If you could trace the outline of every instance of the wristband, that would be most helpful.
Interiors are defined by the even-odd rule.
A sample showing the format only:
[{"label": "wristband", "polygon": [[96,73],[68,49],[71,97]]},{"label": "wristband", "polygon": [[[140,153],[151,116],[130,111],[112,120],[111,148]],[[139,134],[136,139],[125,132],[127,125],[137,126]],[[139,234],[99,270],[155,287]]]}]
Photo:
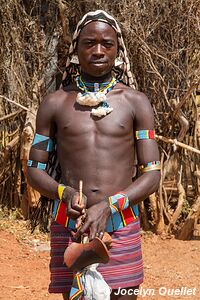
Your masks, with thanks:
[{"label": "wristband", "polygon": [[59,198],[61,201],[63,197],[63,193],[66,187],[65,185],[61,184],[58,185],[58,191],[57,189]]},{"label": "wristband", "polygon": [[129,200],[127,194],[124,192],[120,192],[114,195],[109,197],[109,202],[111,210],[111,213],[114,214],[118,212],[122,211],[128,207],[129,207]]}]

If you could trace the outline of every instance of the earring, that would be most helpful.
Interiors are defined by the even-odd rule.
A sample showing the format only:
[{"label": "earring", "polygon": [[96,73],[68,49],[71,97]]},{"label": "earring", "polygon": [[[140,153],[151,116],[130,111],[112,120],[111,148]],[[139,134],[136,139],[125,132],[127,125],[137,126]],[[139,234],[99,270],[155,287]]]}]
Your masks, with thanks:
[{"label": "earring", "polygon": [[79,60],[77,55],[73,55],[70,61],[70,62],[75,64],[79,64]]},{"label": "earring", "polygon": [[123,64],[123,62],[121,58],[117,57],[115,60],[114,65],[116,67]]}]

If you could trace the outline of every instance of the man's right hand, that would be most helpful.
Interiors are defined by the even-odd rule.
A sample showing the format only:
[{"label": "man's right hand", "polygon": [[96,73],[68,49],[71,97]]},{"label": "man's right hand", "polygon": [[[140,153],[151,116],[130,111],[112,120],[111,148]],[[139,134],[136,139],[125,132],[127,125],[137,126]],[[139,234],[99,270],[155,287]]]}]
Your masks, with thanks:
[{"label": "man's right hand", "polygon": [[68,217],[74,219],[76,219],[85,214],[85,210],[87,202],[87,198],[83,193],[82,196],[82,202],[80,205],[80,199],[79,192],[75,189],[68,186],[67,186],[64,191],[62,197],[62,201],[64,201],[66,203],[67,207],[66,212]]}]

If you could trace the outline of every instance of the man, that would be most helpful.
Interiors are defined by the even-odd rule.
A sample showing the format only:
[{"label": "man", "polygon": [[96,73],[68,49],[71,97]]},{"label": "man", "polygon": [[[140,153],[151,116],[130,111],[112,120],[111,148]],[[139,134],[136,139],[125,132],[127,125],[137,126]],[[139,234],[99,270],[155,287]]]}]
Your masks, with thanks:
[{"label": "man", "polygon": [[[69,52],[69,58],[63,83],[63,88],[47,96],[41,104],[38,111],[36,126],[36,134],[30,154],[29,166],[27,175],[29,183],[42,194],[55,200],[55,219],[51,227],[51,261],[50,265],[51,275],[50,292],[63,294],[64,299],[68,299],[73,276],[63,263],[63,254],[67,245],[71,243],[70,231],[75,230],[77,238],[89,231],[90,241],[96,236],[102,238],[104,232],[108,231],[112,237],[112,246],[109,263],[105,265],[100,265],[98,269],[112,290],[111,299],[137,299],[135,291],[143,281],[143,272],[140,237],[140,229],[137,204],[146,198],[158,188],[160,177],[159,153],[157,145],[154,139],[154,127],[153,112],[149,101],[145,95],[131,88],[133,81],[126,51],[118,24],[112,17],[103,11],[91,12],[84,16],[77,26]],[[61,185],[47,174],[45,170],[49,153],[52,149],[52,142],[55,138],[57,155],[61,170]],[[75,220],[86,213],[84,223],[76,233]],[[79,203],[79,180],[83,180],[84,203]],[[67,216],[64,222],[59,215],[63,202],[67,207]],[[136,154],[140,173],[134,181]]]}]

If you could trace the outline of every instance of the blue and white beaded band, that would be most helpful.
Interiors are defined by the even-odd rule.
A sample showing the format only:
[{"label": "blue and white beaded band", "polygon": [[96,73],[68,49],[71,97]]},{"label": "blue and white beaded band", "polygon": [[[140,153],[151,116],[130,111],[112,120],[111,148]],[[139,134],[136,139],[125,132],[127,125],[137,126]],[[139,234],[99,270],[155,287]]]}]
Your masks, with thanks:
[{"label": "blue and white beaded band", "polygon": [[37,169],[45,170],[47,165],[47,164],[39,162],[32,160],[28,160],[27,166],[30,167],[39,168]]},{"label": "blue and white beaded band", "polygon": [[112,214],[114,214],[118,212],[123,211],[125,209],[129,207],[129,200],[127,195],[124,192],[120,192],[114,195],[109,197],[109,201]]},{"label": "blue and white beaded band", "polygon": [[54,147],[54,143],[52,139],[49,137],[36,133],[32,144],[32,147],[36,149],[45,151],[50,152],[52,152]]}]

